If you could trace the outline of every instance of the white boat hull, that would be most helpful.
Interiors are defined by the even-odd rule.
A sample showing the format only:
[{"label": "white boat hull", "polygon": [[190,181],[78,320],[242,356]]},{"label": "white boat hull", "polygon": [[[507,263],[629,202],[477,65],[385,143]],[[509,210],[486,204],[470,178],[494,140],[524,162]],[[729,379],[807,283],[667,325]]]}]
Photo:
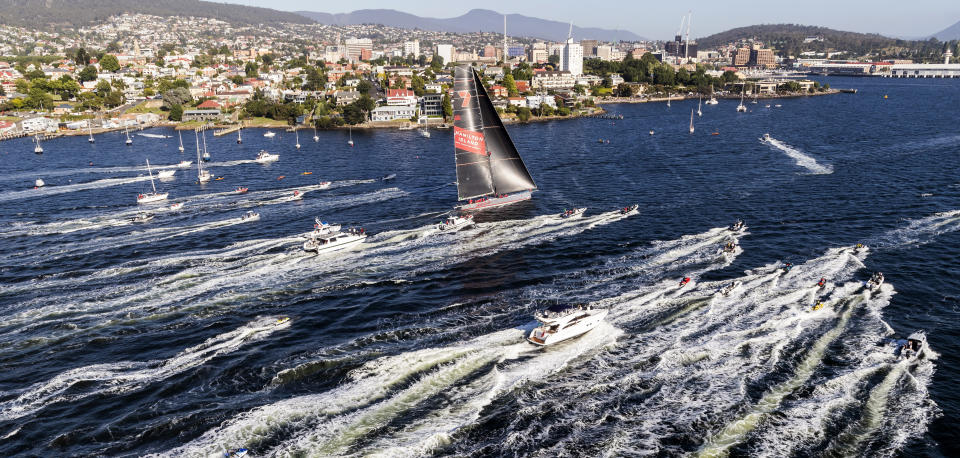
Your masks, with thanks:
[{"label": "white boat hull", "polygon": [[525,191],[501,197],[485,198],[475,202],[462,205],[460,208],[463,211],[475,211],[488,209],[520,202],[531,199],[532,195],[532,191]]},{"label": "white boat hull", "polygon": [[353,247],[363,242],[367,236],[366,235],[350,234],[343,234],[342,236],[326,244],[320,244],[315,240],[311,239],[304,243],[303,248],[306,251],[316,252],[318,254],[322,254],[345,250]]},{"label": "white boat hull", "polygon": [[277,161],[280,157],[277,155],[268,155],[263,157],[255,159],[256,162],[261,164],[273,162]]},{"label": "white boat hull", "polygon": [[148,203],[156,202],[166,200],[168,197],[168,193],[154,193],[150,194],[142,194],[138,196],[137,202],[141,204]]},{"label": "white boat hull", "polygon": [[584,334],[595,328],[601,323],[608,313],[608,309],[594,309],[583,311],[584,317],[567,323],[560,329],[552,330],[546,325],[538,327],[531,332],[527,340],[532,343],[539,346],[546,346],[558,343]]},{"label": "white boat hull", "polygon": [[162,170],[164,171],[159,171],[157,176],[161,179],[174,177],[176,170]]}]

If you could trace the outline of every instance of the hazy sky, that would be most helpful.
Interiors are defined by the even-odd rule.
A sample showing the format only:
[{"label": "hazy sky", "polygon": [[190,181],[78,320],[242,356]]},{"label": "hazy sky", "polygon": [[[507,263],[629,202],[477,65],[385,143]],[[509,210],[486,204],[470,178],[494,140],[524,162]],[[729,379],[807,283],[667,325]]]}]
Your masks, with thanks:
[{"label": "hazy sky", "polygon": [[917,37],[930,35],[960,21],[960,0],[923,0],[905,1],[875,0],[815,0],[791,2],[729,2],[694,0],[683,2],[654,2],[611,0],[596,2],[565,0],[544,1],[538,0],[430,1],[408,0],[366,0],[342,1],[289,0],[219,0],[235,3],[292,11],[301,10],[331,13],[343,13],[361,9],[395,9],[420,16],[442,18],[459,16],[474,8],[482,8],[504,13],[513,13],[566,22],[573,20],[577,26],[626,29],[648,38],[663,39],[672,36],[680,24],[680,16],[693,10],[691,36],[699,37],[741,26],[766,23],[792,23],[823,26],[843,30],[878,33],[889,36]]}]

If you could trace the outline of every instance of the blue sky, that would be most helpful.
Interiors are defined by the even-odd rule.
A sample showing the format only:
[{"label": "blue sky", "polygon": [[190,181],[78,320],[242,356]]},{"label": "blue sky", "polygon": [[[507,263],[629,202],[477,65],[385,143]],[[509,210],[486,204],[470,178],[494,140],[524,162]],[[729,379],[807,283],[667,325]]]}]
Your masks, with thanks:
[{"label": "blue sky", "polygon": [[301,10],[334,13],[377,8],[395,9],[420,16],[442,18],[459,16],[474,8],[483,8],[505,13],[514,13],[567,22],[573,20],[577,26],[626,29],[648,38],[661,39],[671,37],[679,26],[681,16],[689,10],[693,11],[691,35],[695,37],[708,35],[735,27],[764,23],[793,23],[824,26],[837,29],[861,32],[873,32],[895,37],[918,37],[930,35],[960,21],[960,0],[919,0],[909,1],[867,0],[837,1],[813,0],[790,2],[729,2],[694,0],[683,2],[652,2],[611,0],[593,3],[576,0],[560,0],[548,1],[488,0],[472,2],[397,0],[314,1],[308,0],[219,0],[234,3],[292,11]]}]

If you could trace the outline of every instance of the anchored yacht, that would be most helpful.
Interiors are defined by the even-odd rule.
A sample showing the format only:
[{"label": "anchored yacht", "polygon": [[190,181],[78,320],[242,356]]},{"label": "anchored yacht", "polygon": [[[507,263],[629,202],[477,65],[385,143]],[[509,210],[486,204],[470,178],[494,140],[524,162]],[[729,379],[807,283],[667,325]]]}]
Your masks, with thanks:
[{"label": "anchored yacht", "polygon": [[557,343],[583,334],[597,327],[603,320],[608,313],[608,309],[593,309],[588,306],[573,306],[557,305],[537,313],[534,318],[541,324],[531,332],[527,340],[536,345],[545,346]]}]

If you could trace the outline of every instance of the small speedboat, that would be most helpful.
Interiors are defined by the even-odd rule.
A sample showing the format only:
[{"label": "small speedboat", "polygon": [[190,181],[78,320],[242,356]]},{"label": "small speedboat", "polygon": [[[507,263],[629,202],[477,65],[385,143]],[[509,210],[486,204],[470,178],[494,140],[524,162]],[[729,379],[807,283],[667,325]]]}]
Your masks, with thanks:
[{"label": "small speedboat", "polygon": [[731,293],[742,285],[742,281],[737,280],[719,289],[718,293],[724,296],[729,296]]},{"label": "small speedboat", "polygon": [[620,210],[620,214],[626,215],[631,213],[637,211],[638,207],[638,203],[630,206],[621,208]]},{"label": "small speedboat", "polygon": [[579,306],[557,305],[537,313],[534,318],[541,324],[530,332],[527,340],[535,345],[544,346],[550,345],[585,334],[599,325],[608,313],[608,309],[594,309],[589,306]]},{"label": "small speedboat", "polygon": [[263,136],[267,138],[273,138],[276,134],[275,132],[269,131],[263,134]]},{"label": "small speedboat", "polygon": [[164,170],[158,171],[158,173],[157,177],[161,179],[170,178],[174,177],[176,170],[177,169],[172,169],[168,170]]},{"label": "small speedboat", "polygon": [[224,179],[226,177],[220,176],[214,179],[216,180],[213,181],[219,181]]},{"label": "small speedboat", "polygon": [[771,106],[770,104],[767,104],[763,107],[768,108],[772,107]]},{"label": "small speedboat", "polygon": [[741,219],[737,219],[729,228],[730,231],[735,232],[740,232],[744,230],[745,228],[745,224]]},{"label": "small speedboat", "polygon": [[240,194],[242,194],[248,192],[248,188],[246,187],[238,187],[235,189],[235,193]]},{"label": "small speedboat", "polygon": [[179,210],[183,207],[183,203],[181,202],[177,202],[179,203],[175,203],[170,206],[170,210]]},{"label": "small speedboat", "polygon": [[258,163],[267,163],[276,161],[280,158],[278,154],[271,154],[264,150],[261,150],[256,157],[255,160]]},{"label": "small speedboat", "polygon": [[253,211],[248,211],[243,215],[241,217],[241,221],[245,222],[256,221],[260,219],[260,214]]},{"label": "small speedboat", "polygon": [[473,223],[473,215],[465,214],[466,215],[453,216],[445,220],[437,225],[437,229],[441,231],[454,231],[467,226]]},{"label": "small speedboat", "polygon": [[298,200],[302,199],[302,197],[303,193],[302,193],[298,190],[294,190],[291,197],[290,196],[289,200]]},{"label": "small speedboat", "polygon": [[650,130],[649,133],[649,135],[653,136],[655,133],[655,131],[654,130]]},{"label": "small speedboat", "polygon": [[760,141],[763,142],[769,142],[771,139],[769,133],[765,133],[761,139],[760,137]]},{"label": "small speedboat", "polygon": [[727,243],[718,251],[718,254],[731,253],[735,252],[738,245],[736,241],[731,241]]},{"label": "small speedboat", "polygon": [[332,183],[328,181],[321,181],[323,182],[319,182],[318,185],[319,189],[326,189],[330,187]]},{"label": "small speedboat", "polygon": [[189,161],[185,160],[178,163],[178,165],[179,168],[188,168],[191,166],[192,162],[193,161]]},{"label": "small speedboat", "polygon": [[580,208],[576,208],[565,210],[559,216],[564,219],[568,218],[572,218],[579,217],[583,215],[587,208],[585,206]]},{"label": "small speedboat", "polygon": [[780,104],[775,104],[774,107],[779,108],[783,106]]},{"label": "small speedboat", "polygon": [[885,280],[882,272],[875,272],[865,284],[866,288],[871,291],[879,289]]},{"label": "small speedboat", "polygon": [[239,448],[237,449],[233,449],[226,452],[223,455],[224,458],[240,458],[246,456],[248,453],[248,449],[244,448]]},{"label": "small speedboat", "polygon": [[46,186],[45,185],[45,181],[39,178],[35,180],[35,187],[38,188]]},{"label": "small speedboat", "polygon": [[860,253],[867,250],[868,248],[865,244],[861,243],[857,243],[854,248],[854,252],[856,253]]},{"label": "small speedboat", "polygon": [[280,319],[279,317],[275,323],[276,326],[279,326],[289,322],[291,318],[287,317],[281,317]]},{"label": "small speedboat", "polygon": [[394,179],[396,176],[396,174],[388,174],[382,178],[382,181],[386,181]]},{"label": "small speedboat", "polygon": [[908,336],[907,339],[897,338],[895,337],[884,339],[882,343],[894,348],[893,353],[898,359],[911,360],[919,357],[925,351],[926,345],[926,337],[924,331],[916,331]]},{"label": "small speedboat", "polygon": [[154,215],[148,212],[140,212],[130,220],[135,223],[140,223],[149,221],[153,219]]}]

